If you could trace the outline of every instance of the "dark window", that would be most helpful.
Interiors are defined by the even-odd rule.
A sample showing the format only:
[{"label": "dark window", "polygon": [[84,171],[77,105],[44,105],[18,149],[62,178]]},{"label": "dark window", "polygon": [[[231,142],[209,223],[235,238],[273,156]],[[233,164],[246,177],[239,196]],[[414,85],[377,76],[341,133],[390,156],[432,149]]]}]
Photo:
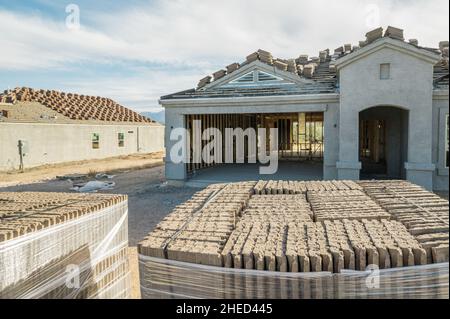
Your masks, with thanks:
[{"label": "dark window", "polygon": [[390,79],[390,65],[389,63],[385,63],[380,65],[380,79],[382,80],[386,80]]},{"label": "dark window", "polygon": [[98,133],[93,133],[92,136],[92,148],[95,149],[99,149],[99,138],[100,138]]},{"label": "dark window", "polygon": [[447,113],[446,118],[446,137],[445,148],[446,164],[447,169],[449,166],[449,116]]},{"label": "dark window", "polygon": [[120,147],[124,147],[125,142],[124,140],[125,138],[124,133],[118,133],[118,146]]}]

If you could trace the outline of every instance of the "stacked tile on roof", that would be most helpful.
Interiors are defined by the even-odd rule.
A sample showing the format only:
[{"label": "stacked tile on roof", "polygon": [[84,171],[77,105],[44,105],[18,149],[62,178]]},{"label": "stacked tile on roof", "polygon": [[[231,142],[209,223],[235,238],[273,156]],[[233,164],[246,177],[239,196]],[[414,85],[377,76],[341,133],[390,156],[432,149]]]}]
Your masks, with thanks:
[{"label": "stacked tile on roof", "polygon": [[73,120],[96,120],[103,121],[126,122],[154,123],[154,121],[135,112],[123,106],[108,98],[61,92],[53,90],[39,90],[23,87],[7,91],[0,95],[0,103],[37,102]]},{"label": "stacked tile on roof", "polygon": [[[438,48],[428,48],[419,46],[416,38],[405,42],[402,29],[390,26],[383,32],[383,28],[378,28],[367,33],[365,40],[359,41],[358,45],[345,44],[335,49],[331,55],[329,49],[319,51],[318,57],[310,57],[305,54],[301,54],[295,59],[286,59],[274,58],[270,52],[260,49],[248,55],[243,63],[234,63],[215,73],[214,77],[208,76],[200,80],[196,89],[188,90],[161,97],[162,100],[169,99],[194,98],[235,97],[253,96],[313,94],[334,93],[338,92],[338,84],[335,61],[363,47],[384,37],[388,37],[414,46],[441,55],[441,59],[434,68],[434,88],[448,88],[449,80],[448,63],[449,65],[448,41],[441,41]],[[255,87],[215,88],[209,88],[208,85],[217,80],[221,79],[225,76],[254,61],[258,61],[275,67],[280,70],[288,72],[312,81],[298,86],[294,85],[281,88],[276,86],[260,88]]]}]

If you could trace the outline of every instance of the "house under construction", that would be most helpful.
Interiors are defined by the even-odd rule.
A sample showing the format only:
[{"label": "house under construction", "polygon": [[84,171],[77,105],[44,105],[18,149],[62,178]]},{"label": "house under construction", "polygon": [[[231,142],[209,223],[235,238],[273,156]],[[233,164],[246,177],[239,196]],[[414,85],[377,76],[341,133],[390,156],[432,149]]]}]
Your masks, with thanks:
[{"label": "house under construction", "polygon": [[[183,127],[191,131],[194,120],[201,120],[202,128],[278,128],[278,153],[281,171],[285,164],[290,175],[301,174],[319,166],[318,174],[324,179],[349,179],[354,180],[370,178],[407,179],[428,189],[448,190],[448,86],[449,82],[448,61],[448,41],[442,41],[437,48],[422,47],[415,39],[405,40],[402,29],[390,27],[376,29],[367,33],[366,38],[357,45],[346,44],[332,51],[328,49],[319,52],[317,57],[302,55],[294,59],[276,59],[268,51],[260,50],[249,55],[243,63],[234,63],[200,80],[197,88],[161,97],[160,102],[166,113],[165,147],[167,155],[176,141],[170,139],[172,129]],[[184,183],[207,167],[210,175],[226,167],[226,174],[232,174],[239,165],[214,163],[176,163],[166,156],[166,178],[175,183]],[[268,176],[274,180],[280,176]]]}]

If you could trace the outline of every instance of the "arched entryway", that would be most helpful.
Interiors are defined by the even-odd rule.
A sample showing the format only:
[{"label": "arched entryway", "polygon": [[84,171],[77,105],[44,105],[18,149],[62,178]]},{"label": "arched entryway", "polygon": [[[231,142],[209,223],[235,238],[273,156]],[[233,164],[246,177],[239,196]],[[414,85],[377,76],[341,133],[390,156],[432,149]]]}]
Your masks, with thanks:
[{"label": "arched entryway", "polygon": [[373,178],[378,179],[388,178],[405,179],[406,175],[404,164],[407,160],[408,148],[408,131],[409,111],[401,108],[390,106],[378,106],[363,110],[359,114],[359,159],[362,165],[361,172],[361,179]]}]

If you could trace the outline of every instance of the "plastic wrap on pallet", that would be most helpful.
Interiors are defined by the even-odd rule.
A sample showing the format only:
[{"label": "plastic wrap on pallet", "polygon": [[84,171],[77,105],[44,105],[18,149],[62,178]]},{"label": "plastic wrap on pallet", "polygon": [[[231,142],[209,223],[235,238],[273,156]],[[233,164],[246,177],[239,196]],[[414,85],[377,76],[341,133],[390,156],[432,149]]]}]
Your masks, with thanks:
[{"label": "plastic wrap on pallet", "polygon": [[140,281],[142,298],[154,299],[165,298],[175,299],[182,298],[253,299],[362,299],[449,299],[449,264],[445,263],[377,270],[359,271],[344,270],[340,273],[320,272],[298,273],[290,273],[237,269],[208,266],[139,255]]},{"label": "plastic wrap on pallet", "polygon": [[59,298],[129,298],[131,291],[130,274],[127,254],[128,240],[128,217],[127,201],[124,200],[113,205],[71,220],[36,231],[0,243],[0,298]]}]

